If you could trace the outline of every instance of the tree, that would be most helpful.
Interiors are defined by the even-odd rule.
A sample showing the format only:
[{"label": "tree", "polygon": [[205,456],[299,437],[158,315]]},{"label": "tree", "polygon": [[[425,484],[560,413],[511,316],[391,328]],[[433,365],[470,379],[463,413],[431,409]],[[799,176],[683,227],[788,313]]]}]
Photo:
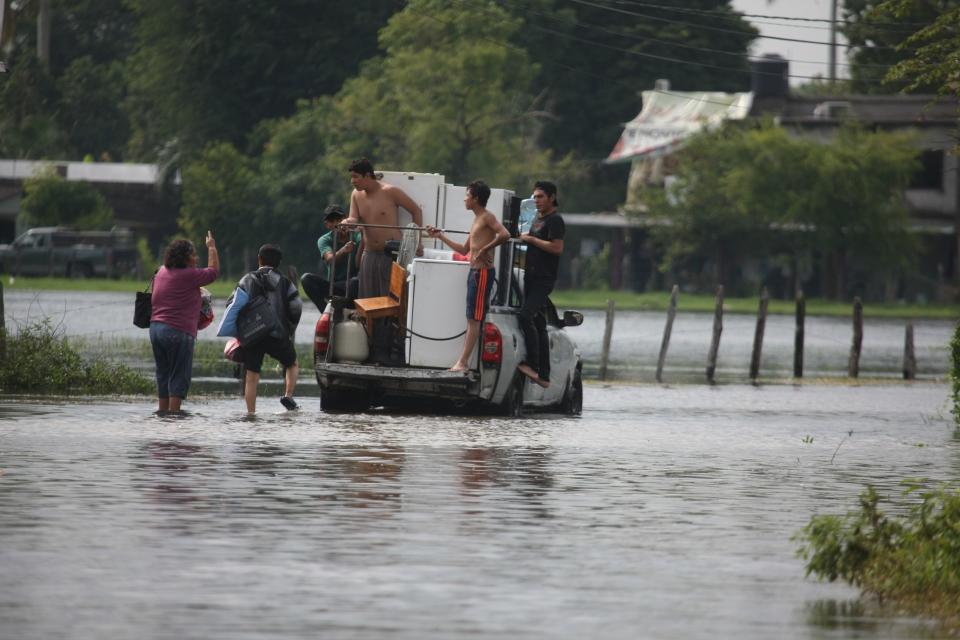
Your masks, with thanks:
[{"label": "tree", "polygon": [[[198,244],[210,229],[224,250],[247,247],[255,248],[271,239],[270,225],[262,224],[267,207],[257,172],[256,162],[245,156],[229,143],[217,143],[206,148],[197,159],[186,166],[183,171],[182,204],[178,224],[183,233]],[[225,269],[234,265],[227,265],[225,255]]]},{"label": "tree", "polygon": [[841,130],[831,143],[793,137],[768,121],[752,128],[734,125],[696,136],[680,154],[676,184],[665,193],[649,196],[651,212],[670,222],[657,232],[669,247],[666,264],[713,263],[716,282],[727,283],[735,264],[749,259],[770,259],[780,252],[787,252],[794,264],[808,254],[823,261],[822,273],[834,277],[824,283],[824,292],[842,300],[848,293],[848,277],[857,266],[882,275],[896,275],[910,266],[915,244],[907,232],[908,217],[902,202],[902,192],[916,168],[916,149],[909,134],[870,132],[855,126]]},{"label": "tree", "polygon": [[412,0],[404,10],[394,15],[379,36],[385,56],[366,62],[359,76],[347,82],[334,103],[338,114],[337,146],[342,157],[370,155],[380,166],[415,171],[441,172],[452,182],[462,183],[480,177],[493,184],[529,189],[534,178],[568,171],[569,163],[554,164],[550,155],[537,147],[536,143],[544,114],[530,86],[538,70],[522,47],[511,46],[522,23],[492,2],[449,3],[438,0]]},{"label": "tree", "polygon": [[154,159],[163,146],[173,143],[191,157],[214,141],[225,141],[241,149],[246,135],[260,120],[291,115],[298,99],[332,94],[376,49],[376,33],[396,7],[376,0],[358,0],[349,3],[294,0],[278,4],[269,0],[195,0],[167,3],[144,0],[128,0],[137,17],[135,51],[126,64],[130,93],[126,106],[134,128],[130,148],[139,159]]},{"label": "tree", "polygon": [[[953,51],[956,52],[956,24],[960,17],[957,0],[845,0],[843,4],[843,25],[841,29],[853,52],[849,55],[852,89],[860,93],[892,93],[903,91],[914,93],[929,93],[937,91],[941,83],[933,76],[918,74],[913,76],[895,71],[890,74],[890,69],[904,69],[900,65],[914,58],[915,48],[924,38],[917,39],[913,36],[919,31],[932,35],[927,29],[939,24],[937,36],[953,33],[954,40]],[[949,68],[950,56],[932,56],[929,61],[935,66],[945,63]],[[948,50],[936,52],[945,55]]]},{"label": "tree", "polygon": [[42,173],[25,181],[24,186],[25,196],[21,203],[21,214],[23,218],[24,226],[71,226],[78,229],[109,229],[113,223],[113,213],[102,195],[90,183],[66,181],[51,170]]},{"label": "tree", "polygon": [[64,154],[65,144],[56,119],[56,92],[54,81],[39,62],[31,50],[20,50],[12,61],[10,71],[0,75],[0,156],[10,158],[57,159]]},{"label": "tree", "polygon": [[673,6],[665,2],[644,3],[593,1],[571,3],[554,0],[501,0],[500,4],[525,22],[513,42],[526,48],[539,71],[531,90],[542,97],[542,108],[552,115],[544,120],[539,142],[560,156],[574,153],[583,178],[568,185],[564,206],[589,211],[612,209],[623,202],[628,165],[600,165],[619,138],[623,123],[632,119],[640,109],[639,91],[653,87],[656,79],[669,79],[673,91],[744,91],[750,89],[749,45],[760,33],[732,8],[731,0],[686,0]]}]

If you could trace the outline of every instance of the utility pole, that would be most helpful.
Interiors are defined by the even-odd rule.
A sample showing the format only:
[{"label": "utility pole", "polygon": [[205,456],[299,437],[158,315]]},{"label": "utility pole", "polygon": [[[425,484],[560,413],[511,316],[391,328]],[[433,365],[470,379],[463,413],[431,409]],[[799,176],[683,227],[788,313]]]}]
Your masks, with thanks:
[{"label": "utility pole", "polygon": [[831,87],[835,86],[837,78],[837,61],[836,57],[837,39],[837,22],[838,0],[831,0],[830,44],[829,55],[829,80]]},{"label": "utility pole", "polygon": [[44,66],[48,66],[50,57],[50,0],[39,0],[38,8],[37,27],[37,57]]}]

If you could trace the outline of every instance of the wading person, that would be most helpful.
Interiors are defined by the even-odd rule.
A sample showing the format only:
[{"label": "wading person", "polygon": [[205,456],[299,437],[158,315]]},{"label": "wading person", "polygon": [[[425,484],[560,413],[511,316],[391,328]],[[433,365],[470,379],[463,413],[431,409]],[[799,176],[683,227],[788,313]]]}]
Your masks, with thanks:
[{"label": "wading person", "polygon": [[284,394],[279,401],[286,409],[293,410],[299,408],[293,397],[299,371],[293,336],[302,314],[302,304],[297,287],[278,271],[283,254],[277,246],[268,243],[258,250],[258,269],[245,275],[237,285],[248,294],[251,302],[255,296],[265,295],[268,300],[278,322],[272,331],[261,339],[243,346],[243,361],[246,371],[244,386],[244,396],[248,414],[255,414],[257,391],[264,354],[276,359],[285,369]]},{"label": "wading person", "polygon": [[[349,168],[353,190],[351,196],[349,217],[342,223],[348,226],[352,224],[375,225],[362,228],[364,252],[361,256],[358,297],[363,298],[386,296],[389,292],[392,258],[386,251],[386,241],[391,240],[400,240],[403,232],[399,227],[399,207],[403,207],[412,214],[413,221],[418,227],[422,227],[422,213],[420,207],[401,189],[379,181],[373,166],[367,158],[352,162]],[[375,360],[388,360],[384,321],[380,320],[373,327],[373,346],[372,353]],[[423,255],[422,243],[418,243],[417,255]]]},{"label": "wading person", "polygon": [[[317,244],[326,269],[323,275],[306,273],[300,278],[305,293],[321,312],[324,312],[332,281],[334,295],[345,296],[351,301],[358,296],[359,270],[358,257],[360,253],[361,238],[359,232],[352,232],[345,226],[338,225],[347,215],[339,205],[331,205],[326,208],[324,222],[328,231],[318,239]],[[334,238],[338,247],[334,250]],[[350,281],[346,281],[349,273]]]},{"label": "wading person", "polygon": [[219,258],[212,233],[208,231],[205,243],[208,251],[208,267],[198,268],[198,255],[192,242],[184,239],[174,240],[165,250],[163,266],[159,269],[153,281],[151,301],[152,305],[149,334],[155,361],[159,412],[179,412],[189,389],[192,377],[192,363],[201,307],[201,287],[215,281],[219,274]]},{"label": "wading person", "polygon": [[523,334],[526,353],[525,359],[517,369],[544,388],[550,385],[550,366],[549,345],[544,310],[557,279],[560,257],[563,251],[565,230],[563,218],[558,214],[557,188],[554,183],[547,181],[535,182],[533,196],[537,213],[528,232],[520,235],[519,239],[527,245],[524,281],[524,299],[519,316],[519,323]]},{"label": "wading person", "polygon": [[474,213],[475,218],[466,241],[461,244],[446,237],[441,230],[428,226],[427,231],[431,238],[438,238],[446,245],[460,254],[469,255],[470,269],[468,275],[466,305],[467,327],[462,354],[449,370],[454,371],[464,371],[468,369],[470,358],[479,338],[481,324],[489,307],[491,288],[496,276],[494,265],[494,248],[508,240],[509,232],[485,206],[490,194],[490,188],[483,181],[476,181],[467,186],[464,203],[466,208]]}]

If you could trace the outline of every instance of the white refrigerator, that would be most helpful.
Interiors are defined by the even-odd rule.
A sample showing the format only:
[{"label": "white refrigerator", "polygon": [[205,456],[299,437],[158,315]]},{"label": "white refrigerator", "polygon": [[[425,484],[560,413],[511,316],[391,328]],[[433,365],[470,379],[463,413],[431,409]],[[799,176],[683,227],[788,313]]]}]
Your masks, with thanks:
[{"label": "white refrigerator", "polygon": [[[408,287],[407,312],[407,328],[419,335],[407,335],[407,361],[410,366],[448,368],[456,362],[463,348],[463,336],[452,338],[466,331],[466,295],[469,264],[465,262],[418,258],[413,261]],[[469,363],[471,367],[477,366],[476,352]]]}]

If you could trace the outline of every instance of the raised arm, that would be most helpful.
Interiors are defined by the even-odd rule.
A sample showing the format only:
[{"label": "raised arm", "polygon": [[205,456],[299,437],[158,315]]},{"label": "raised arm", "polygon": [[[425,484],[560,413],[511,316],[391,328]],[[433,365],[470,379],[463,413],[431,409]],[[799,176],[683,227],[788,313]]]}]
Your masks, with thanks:
[{"label": "raised arm", "polygon": [[208,250],[208,268],[216,269],[219,273],[219,258],[217,248],[211,231],[209,229],[208,231],[205,243]]}]

